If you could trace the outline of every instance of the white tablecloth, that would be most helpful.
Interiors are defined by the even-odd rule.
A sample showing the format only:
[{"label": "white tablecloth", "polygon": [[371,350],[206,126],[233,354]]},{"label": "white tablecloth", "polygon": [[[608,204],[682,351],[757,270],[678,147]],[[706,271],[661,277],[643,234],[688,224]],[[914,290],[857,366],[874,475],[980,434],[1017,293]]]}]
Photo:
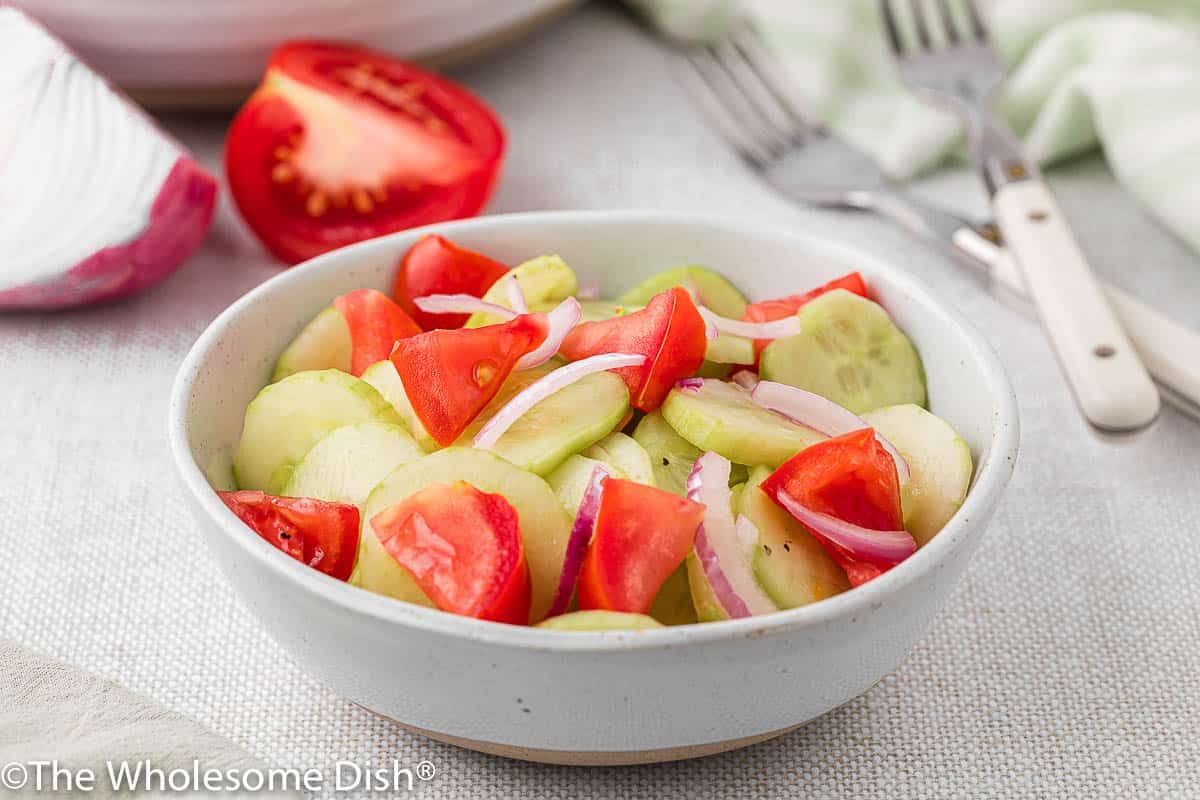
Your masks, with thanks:
[{"label": "white tablecloth", "polygon": [[[908,797],[1200,797],[1200,426],[1168,408],[1154,430],[1125,443],[1102,442],[1084,429],[1036,325],[993,300],[948,262],[876,220],[796,209],[762,187],[697,119],[653,39],[612,8],[590,6],[514,48],[454,73],[495,105],[509,125],[511,148],[503,181],[489,211],[632,206],[699,210],[783,225],[822,225],[847,231],[908,267],[971,317],[1001,353],[1020,394],[1024,442],[1013,485],[966,577],[928,634],[903,665],[867,694],[797,732],[740,752],[672,765],[589,770],[537,766],[482,756],[414,736],[341,699],[297,669],[235,598],[210,557],[175,483],[164,437],[166,396],[175,368],[198,333],[230,301],[277,270],[244,232],[225,198],[215,231],[200,254],[164,284],[126,303],[64,314],[0,316],[0,636],[105,675],[211,726],[274,765],[326,768],[338,760],[437,764],[437,778],[417,788],[426,797]],[[1091,159],[1052,177],[1098,271],[1189,324],[1200,326],[1200,260],[1170,239],[1112,185],[1102,164]],[[170,118],[166,123],[217,173],[225,118]],[[982,200],[965,175],[927,182],[928,191],[982,210]]]}]

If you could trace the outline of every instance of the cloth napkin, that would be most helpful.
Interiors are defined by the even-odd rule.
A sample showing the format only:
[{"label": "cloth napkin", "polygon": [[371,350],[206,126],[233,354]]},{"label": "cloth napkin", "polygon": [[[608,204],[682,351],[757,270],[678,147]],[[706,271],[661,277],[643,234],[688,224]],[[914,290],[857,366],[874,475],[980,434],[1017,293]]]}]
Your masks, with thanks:
[{"label": "cloth napkin", "polygon": [[[29,798],[54,794],[36,789],[29,761],[57,760],[59,767],[75,774],[87,767],[96,777],[93,791],[77,793],[96,798],[123,796],[113,792],[106,762],[128,762],[132,766],[144,760],[160,770],[192,769],[194,759],[202,769],[233,770],[262,770],[266,767],[242,749],[193,720],[170,711],[115,684],[65,664],[39,656],[11,642],[0,641],[0,766],[7,771],[21,764],[25,770],[5,774],[0,796]],[[299,793],[262,792],[251,795],[257,798],[300,798]],[[168,792],[164,795],[175,799],[208,796],[201,791]],[[234,798],[247,795],[229,791],[222,796]],[[138,793],[138,797],[156,796],[154,792]],[[19,788],[16,782],[24,777],[27,783]]]},{"label": "cloth napkin", "polygon": [[[1117,179],[1174,233],[1200,251],[1200,3],[1190,0],[995,0],[980,3],[999,53],[1011,69],[999,103],[1000,110],[1024,140],[1027,155],[1045,166],[1101,147]],[[677,40],[716,39],[744,14],[752,18],[794,76],[797,91],[811,103],[809,112],[827,122],[837,133],[875,155],[891,175],[904,180],[962,154],[962,133],[955,117],[920,100],[900,85],[884,41],[877,0],[630,0],[661,30]]]}]

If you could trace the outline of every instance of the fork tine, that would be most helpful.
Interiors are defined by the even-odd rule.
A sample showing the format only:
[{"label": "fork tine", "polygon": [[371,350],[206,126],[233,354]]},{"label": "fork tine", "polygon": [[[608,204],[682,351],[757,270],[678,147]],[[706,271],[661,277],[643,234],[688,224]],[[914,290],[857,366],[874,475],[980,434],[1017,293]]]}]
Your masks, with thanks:
[{"label": "fork tine", "polygon": [[[949,4],[950,0],[937,0],[938,5],[943,23],[943,29],[948,43],[953,46],[959,44],[961,40],[956,22],[955,17]],[[967,2],[969,6],[969,0]]]},{"label": "fork tine", "polygon": [[927,23],[924,6],[921,0],[910,0],[914,24],[918,40],[922,48],[926,50],[933,50],[934,44],[930,29]]},{"label": "fork tine", "polygon": [[729,108],[726,97],[716,87],[714,70],[719,69],[715,64],[712,54],[705,48],[694,48],[683,52],[677,59],[679,66],[678,73],[703,113],[723,137],[731,144],[741,157],[755,167],[762,168],[772,161],[768,149],[738,122],[737,114]]},{"label": "fork tine", "polygon": [[966,11],[972,28],[972,32],[977,40],[986,44],[989,39],[988,31],[981,18],[975,6],[974,0],[965,0]]},{"label": "fork tine", "polygon": [[784,72],[777,58],[765,45],[757,29],[749,24],[743,31],[733,37],[733,42],[759,80],[793,123],[795,136],[804,136],[819,128],[801,112],[795,96],[791,89],[790,78]]},{"label": "fork tine", "polygon": [[902,56],[905,50],[897,22],[889,0],[879,0],[880,9],[884,24],[885,32],[894,55],[898,56]]},{"label": "fork tine", "polygon": [[745,101],[745,105],[758,113],[756,118],[747,118],[746,122],[756,119],[760,141],[770,140],[772,148],[777,155],[798,141],[805,131],[805,125],[782,105],[775,90],[769,85],[735,40],[731,39],[712,48],[715,58]]}]

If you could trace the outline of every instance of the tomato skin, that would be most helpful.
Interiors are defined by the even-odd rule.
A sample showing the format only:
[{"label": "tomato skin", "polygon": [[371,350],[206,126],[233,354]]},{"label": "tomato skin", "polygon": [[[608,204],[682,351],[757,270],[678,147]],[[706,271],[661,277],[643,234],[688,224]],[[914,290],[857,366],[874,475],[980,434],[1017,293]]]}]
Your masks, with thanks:
[{"label": "tomato skin", "polygon": [[[310,41],[294,41],[282,45],[273,52],[260,86],[236,115],[226,138],[225,169],[233,198],[246,223],[272,254],[289,265],[348,244],[403,229],[475,215],[483,208],[497,181],[505,149],[505,133],[493,111],[479,98],[447,78],[377,52],[352,46]],[[298,156],[318,122],[340,134],[312,139],[314,155]],[[346,180],[330,181],[332,164],[358,165],[337,168]],[[356,179],[365,171],[378,165],[368,185]],[[319,177],[312,178],[306,168],[316,161],[322,164]],[[439,154],[438,158],[422,158],[422,153]]]},{"label": "tomato skin", "polygon": [[608,478],[605,482],[594,533],[580,572],[577,592],[580,610],[594,609],[646,613],[662,585],[693,548],[696,533],[706,511],[703,505],[658,488],[622,479]]},{"label": "tomato skin", "polygon": [[405,254],[398,271],[393,294],[400,305],[424,330],[461,328],[470,317],[466,314],[435,314],[422,311],[412,302],[415,298],[433,294],[467,294],[481,298],[493,284],[508,271],[508,267],[482,254],[462,247],[439,235],[429,234],[418,240]]},{"label": "tomato skin", "polygon": [[[761,484],[762,490],[778,503],[779,494],[785,494],[811,510],[837,517],[850,523],[875,530],[903,530],[899,482],[894,460],[878,441],[872,429],[863,429],[817,443],[801,451],[782,465]],[[860,561],[833,543],[818,535],[814,535],[829,554],[846,572],[852,586],[859,586],[890,568]]]},{"label": "tomato skin", "polygon": [[680,287],[674,287],[653,297],[643,310],[610,319],[579,324],[566,338],[560,352],[571,361],[602,353],[620,352],[645,355],[647,359],[643,365],[612,370],[624,379],[629,388],[633,407],[649,413],[658,408],[677,380],[694,375],[703,362],[707,344],[705,323],[688,292]]},{"label": "tomato skin", "polygon": [[503,324],[471,329],[433,330],[398,341],[391,356],[414,411],[429,434],[442,447],[454,442],[496,394],[521,357],[541,344],[549,331],[544,315],[521,315]]},{"label": "tomato skin", "polygon": [[371,365],[389,357],[396,341],[421,333],[421,329],[402,308],[381,292],[371,289],[361,289],[339,296],[332,304],[342,314],[349,328],[352,348],[351,355],[351,373],[357,378]]},{"label": "tomato skin", "polygon": [[360,515],[357,507],[350,504],[329,502],[308,498],[279,497],[267,495],[260,491],[217,492],[224,504],[262,538],[289,556],[338,580],[347,581],[354,568],[358,548]]},{"label": "tomato skin", "polygon": [[463,481],[450,484],[432,484],[372,517],[371,525],[387,552],[411,574],[426,595],[442,610],[466,616],[513,624],[527,624],[531,605],[531,582],[520,534],[518,513],[503,495],[486,493]]},{"label": "tomato skin", "polygon": [[[800,307],[819,296],[835,289],[843,289],[864,297],[869,297],[867,287],[860,273],[855,271],[835,279],[806,293],[753,303],[747,306],[743,316],[743,321],[756,322],[767,322],[786,318],[797,313]],[[773,340],[765,339],[754,340],[756,362],[762,351]]]}]

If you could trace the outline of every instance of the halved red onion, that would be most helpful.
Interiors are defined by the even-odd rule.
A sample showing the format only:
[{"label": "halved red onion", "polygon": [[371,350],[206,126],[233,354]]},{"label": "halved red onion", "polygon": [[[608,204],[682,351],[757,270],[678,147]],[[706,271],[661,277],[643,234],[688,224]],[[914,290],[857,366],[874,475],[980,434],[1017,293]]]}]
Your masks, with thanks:
[{"label": "halved red onion", "polygon": [[[723,317],[705,307],[701,306],[699,310],[707,325],[719,332],[754,339],[776,339],[796,335],[801,331],[799,318],[794,315],[782,319],[764,322],[749,322]],[[710,334],[709,338],[716,338]]]},{"label": "halved red onion", "polygon": [[590,374],[607,370],[642,365],[647,357],[639,354],[605,353],[576,361],[554,370],[531,384],[512,398],[482,427],[473,440],[473,446],[479,449],[491,449],[499,439],[521,416],[538,403],[558,391]]},{"label": "halved red onion", "polygon": [[511,309],[520,314],[527,314],[530,310],[526,298],[517,278],[511,274],[504,278],[505,282],[505,288]]},{"label": "halved red onion", "polygon": [[760,380],[757,374],[749,370],[739,370],[730,377],[732,381],[746,390],[751,391],[756,387]]},{"label": "halved red onion", "polygon": [[[847,409],[818,394],[785,384],[762,380],[752,390],[751,399],[762,407],[780,414],[799,424],[809,427],[827,436],[832,437],[871,427],[865,420]],[[910,470],[906,461],[895,447],[876,431],[875,437],[894,459],[900,484],[906,484],[910,477]]]},{"label": "halved red onion", "polygon": [[497,316],[508,320],[518,316],[518,312],[495,303],[488,302],[469,294],[432,294],[415,298],[413,302],[421,310],[430,313],[442,313],[465,314],[483,313]]},{"label": "halved red onion", "polygon": [[581,300],[596,300],[600,298],[600,289],[598,285],[593,284],[589,284],[580,287],[576,294],[577,298]]},{"label": "halved red onion", "polygon": [[[731,509],[731,494],[728,484],[731,468],[729,460],[709,450],[695,462],[686,484],[688,498],[706,506],[704,518],[696,534],[694,548],[706,578],[718,602],[732,619],[773,612],[778,609],[756,582],[750,556],[759,534],[748,519],[736,524]],[[748,540],[752,542],[750,551],[745,547]]]},{"label": "halved red onion", "polygon": [[593,535],[602,497],[603,484],[610,472],[602,465],[598,464],[593,470],[579,506],[566,547],[561,576],[547,616],[556,616],[566,612],[574,593],[587,548]]},{"label": "halved red onion", "polygon": [[515,366],[515,370],[525,370],[541,365],[554,356],[558,351],[566,337],[579,321],[582,314],[581,306],[574,297],[566,299],[546,315],[549,325],[547,336],[539,347],[522,357]]},{"label": "halved red onion", "polygon": [[883,566],[892,566],[904,560],[916,551],[916,543],[911,534],[903,530],[883,531],[866,528],[845,521],[836,517],[809,509],[785,493],[779,492],[776,499],[794,518],[816,535],[829,541],[856,560]]}]

